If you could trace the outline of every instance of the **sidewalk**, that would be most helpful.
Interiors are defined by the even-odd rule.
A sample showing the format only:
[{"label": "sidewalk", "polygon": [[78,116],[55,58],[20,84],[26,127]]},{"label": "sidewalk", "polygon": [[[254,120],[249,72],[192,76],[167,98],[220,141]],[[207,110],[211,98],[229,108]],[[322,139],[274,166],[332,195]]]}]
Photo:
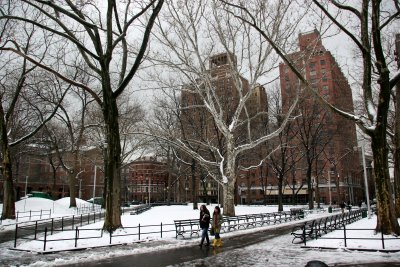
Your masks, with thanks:
[{"label": "sidewalk", "polygon": [[[276,229],[269,229],[247,234],[233,236],[228,238],[224,238],[223,234],[221,235],[223,242],[223,246],[219,248],[205,247],[200,248],[197,244],[173,249],[161,250],[144,253],[125,256],[97,261],[96,262],[67,265],[77,267],[107,266],[130,267],[134,264],[135,266],[158,267],[183,264],[183,263],[216,255],[231,250],[248,246],[274,238],[278,236],[290,234],[293,225],[284,225],[286,226],[281,226]],[[211,241],[214,237],[210,237]],[[201,242],[199,238],[197,242]]]}]

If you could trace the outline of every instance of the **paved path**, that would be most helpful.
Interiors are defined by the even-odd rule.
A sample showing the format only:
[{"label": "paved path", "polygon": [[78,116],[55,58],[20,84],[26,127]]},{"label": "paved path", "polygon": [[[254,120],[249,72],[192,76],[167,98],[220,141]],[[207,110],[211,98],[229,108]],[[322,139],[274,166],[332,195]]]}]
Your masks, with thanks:
[{"label": "paved path", "polygon": [[102,260],[96,262],[68,265],[69,266],[79,267],[110,266],[126,267],[135,266],[158,267],[171,265],[175,265],[194,260],[204,258],[227,251],[255,244],[282,235],[289,234],[294,225],[285,225],[287,226],[282,226],[276,229],[269,229],[244,235],[236,236],[225,239],[221,233],[223,241],[223,247],[219,248],[205,247],[200,248],[199,246],[181,247],[177,249],[162,250],[156,252],[137,254]]}]

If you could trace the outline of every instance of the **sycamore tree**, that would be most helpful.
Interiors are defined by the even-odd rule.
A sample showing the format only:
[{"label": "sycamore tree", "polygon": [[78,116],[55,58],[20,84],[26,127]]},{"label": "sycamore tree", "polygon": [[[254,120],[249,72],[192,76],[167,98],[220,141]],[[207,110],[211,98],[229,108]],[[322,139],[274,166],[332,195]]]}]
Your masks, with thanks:
[{"label": "sycamore tree", "polygon": [[[133,1],[117,1],[113,0],[101,1],[59,1],[25,0],[7,1],[1,0],[0,21],[10,21],[22,29],[26,25],[41,29],[44,35],[52,35],[50,56],[41,60],[34,55],[30,55],[17,48],[10,35],[9,41],[1,47],[1,51],[17,55],[68,83],[86,90],[101,108],[105,126],[106,148],[105,173],[107,193],[104,229],[112,231],[122,226],[120,216],[120,202],[121,180],[120,176],[121,156],[121,149],[118,117],[119,117],[117,100],[129,86],[144,58],[149,41],[154,22],[164,2],[163,0]],[[89,85],[84,84],[74,78],[73,74],[76,67],[74,63],[78,59],[86,64],[82,71],[88,71],[88,74],[95,78],[96,82]],[[42,36],[37,36],[37,40],[47,40]]]},{"label": "sycamore tree", "polygon": [[[363,93],[363,100],[365,116],[350,113],[332,105],[321,96],[310,85],[302,73],[288,57],[285,48],[276,43],[265,26],[260,14],[268,14],[269,10],[257,1],[252,2],[234,1],[222,1],[225,5],[227,12],[241,21],[246,23],[258,32],[264,41],[268,42],[296,75],[304,87],[308,89],[322,105],[332,112],[347,119],[354,121],[364,133],[370,137],[373,156],[378,215],[376,230],[385,234],[395,233],[400,235],[400,228],[396,216],[394,204],[390,188],[390,179],[388,161],[387,130],[388,114],[390,103],[390,94],[396,84],[400,79],[400,72],[391,72],[387,62],[388,48],[384,46],[385,35],[392,29],[398,28],[398,19],[400,12],[398,1],[365,0],[358,2],[351,2],[345,4],[340,1],[324,1],[312,0],[312,4],[316,13],[340,30],[354,45],[358,53],[355,60],[360,62],[360,87]],[[378,93],[374,98],[374,91]],[[275,1],[281,3],[286,1]]]},{"label": "sycamore tree", "polygon": [[[157,23],[157,30],[153,32],[157,41],[149,56],[161,67],[157,76],[161,83],[168,79],[170,83],[169,88],[180,91],[182,101],[179,109],[193,116],[205,110],[207,114],[207,122],[204,134],[208,138],[198,139],[196,135],[172,136],[164,134],[164,138],[200,164],[223,188],[224,215],[235,215],[234,200],[239,157],[278,135],[286,125],[287,117],[282,121],[282,125],[272,133],[264,134],[254,130],[255,123],[267,115],[265,110],[257,109],[256,97],[265,93],[263,85],[267,84],[276,79],[277,56],[272,47],[260,38],[254,38],[256,32],[248,25],[237,20],[233,21],[234,17],[224,11],[218,1],[186,1],[168,2]],[[265,24],[276,42],[283,46],[293,45],[288,37],[297,31],[297,23],[302,17],[298,10],[292,8],[291,3],[280,6],[271,6],[271,12],[265,19]],[[290,18],[280,16],[286,10],[290,10],[294,13]],[[295,100],[288,113],[289,115],[296,104]],[[221,136],[222,146],[218,142],[218,136]],[[220,74],[224,78],[217,78]]]}]

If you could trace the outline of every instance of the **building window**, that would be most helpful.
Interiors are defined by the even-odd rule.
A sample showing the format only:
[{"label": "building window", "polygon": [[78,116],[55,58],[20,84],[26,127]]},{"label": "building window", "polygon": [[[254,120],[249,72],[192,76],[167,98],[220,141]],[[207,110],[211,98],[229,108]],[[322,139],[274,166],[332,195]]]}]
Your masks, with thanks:
[{"label": "building window", "polygon": [[313,69],[315,68],[315,62],[311,62],[309,65],[310,68]]},{"label": "building window", "polygon": [[320,64],[323,65],[325,65],[325,60],[320,60]]},{"label": "building window", "polygon": [[327,89],[328,91],[328,87],[329,86],[326,85],[322,86],[322,89],[326,91]]},{"label": "building window", "polygon": [[324,76],[323,78],[322,76],[322,81],[326,82],[328,80],[326,76]]},{"label": "building window", "polygon": [[311,76],[315,76],[316,74],[316,70],[311,70],[310,73]]}]

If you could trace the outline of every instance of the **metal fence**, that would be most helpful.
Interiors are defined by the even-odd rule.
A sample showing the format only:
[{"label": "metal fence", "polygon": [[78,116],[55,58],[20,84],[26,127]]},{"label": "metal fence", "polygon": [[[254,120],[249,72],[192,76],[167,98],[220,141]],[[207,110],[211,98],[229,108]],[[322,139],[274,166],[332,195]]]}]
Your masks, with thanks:
[{"label": "metal fence", "polygon": [[[344,242],[344,247],[348,248],[348,241],[351,240],[379,240],[382,246],[382,249],[385,249],[385,241],[392,240],[396,240],[400,241],[400,238],[395,236],[391,237],[385,237],[385,235],[381,232],[378,237],[373,238],[371,237],[355,237],[351,235],[351,232],[360,231],[374,231],[377,229],[370,229],[350,228],[346,228],[346,224],[345,226],[344,224],[342,229],[337,229],[334,231],[343,231],[343,237],[334,237],[320,236],[316,235],[314,239],[318,239],[339,240],[343,240]],[[362,250],[362,248],[357,248],[358,250]],[[303,247],[307,247],[306,245]]]},{"label": "metal fence", "polygon": [[[18,233],[22,230],[31,230],[33,237],[27,238],[18,238],[21,239],[35,240],[43,243],[43,251],[46,251],[47,245],[53,242],[60,242],[73,241],[73,247],[77,248],[80,240],[91,239],[97,239],[104,238],[105,231],[101,228],[85,229],[87,228],[81,229],[82,224],[69,227],[63,231],[73,232],[70,238],[51,239],[51,235],[56,231],[53,227],[44,227],[41,232],[45,234],[39,239],[37,234],[40,227],[41,226],[36,224],[34,228],[27,229],[26,227],[16,227],[15,236],[14,248],[17,248]],[[228,217],[224,217],[224,223],[223,228],[224,232],[235,230],[246,229],[251,226],[256,227],[257,225],[274,224],[285,222],[291,220],[299,219],[299,215],[294,215],[289,212],[279,212],[275,213],[268,213],[243,215]],[[143,236],[155,234],[161,238],[163,238],[163,234],[170,232],[176,232],[181,231],[176,223],[170,224],[141,225],[130,227],[124,227],[124,232],[106,232],[107,238],[107,244],[112,245],[113,241],[121,237],[131,236],[136,237],[139,242]],[[193,219],[193,220],[198,228],[198,219]],[[200,231],[196,231],[198,236],[199,232]],[[148,207],[150,205],[142,205]],[[188,234],[192,237],[191,233]]]},{"label": "metal fence", "polygon": [[81,204],[75,209],[75,213],[78,214],[84,214],[96,212],[101,212],[102,210],[101,205],[94,204],[96,205],[90,204]]},{"label": "metal fence", "polygon": [[[77,226],[71,229],[64,229],[64,231],[74,232],[73,237],[69,238],[53,239],[49,239],[49,236],[53,234],[53,232],[45,226],[44,231],[44,236],[38,240],[37,231],[38,226],[36,225],[33,238],[19,238],[22,239],[26,239],[39,241],[43,242],[43,251],[45,251],[48,244],[52,242],[58,242],[73,241],[75,249],[78,245],[79,240],[103,238],[105,230],[101,228],[91,229],[81,229]],[[155,234],[159,234],[160,238],[163,238],[163,234],[169,232],[175,232],[175,224],[165,224],[161,223],[157,225],[140,225],[132,227],[124,227],[124,230],[130,233],[116,234],[112,232],[107,232],[108,238],[108,244],[112,244],[113,240],[119,237],[132,236],[136,236],[139,241],[146,235]],[[16,227],[14,247],[15,249],[17,245],[17,229],[21,230],[21,228]],[[91,234],[89,233],[100,233],[98,234]]]},{"label": "metal fence", "polygon": [[61,232],[73,229],[77,226],[82,226],[90,224],[100,220],[104,218],[105,212],[100,212],[98,213],[88,214],[76,216],[75,215],[58,218],[52,218],[51,220],[47,220],[35,221],[34,223],[27,225],[22,225],[16,224],[15,228],[14,247],[16,247],[17,241],[18,239],[33,240],[37,240],[38,234],[45,232],[51,235],[57,232]]}]

